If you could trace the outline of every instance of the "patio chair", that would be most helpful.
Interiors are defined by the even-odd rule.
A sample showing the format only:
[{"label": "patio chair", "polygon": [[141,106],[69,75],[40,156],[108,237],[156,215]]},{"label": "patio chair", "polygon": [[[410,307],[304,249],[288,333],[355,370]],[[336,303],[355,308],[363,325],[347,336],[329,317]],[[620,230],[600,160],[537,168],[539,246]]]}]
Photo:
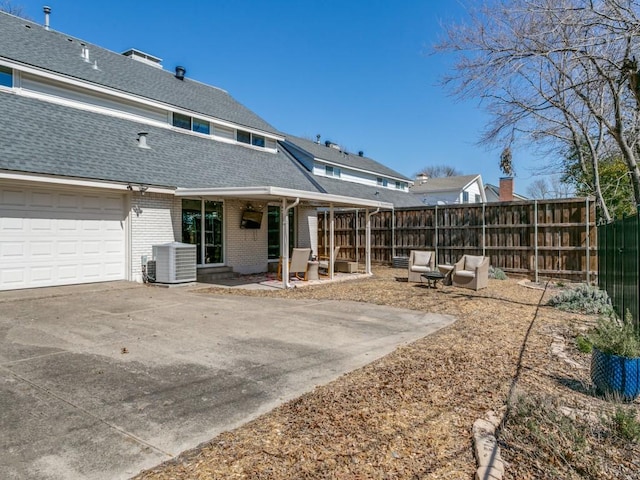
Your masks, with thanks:
[{"label": "patio chair", "polygon": [[430,271],[434,271],[435,267],[435,251],[425,251],[411,250],[408,265],[408,282],[421,282],[422,278],[421,275]]},{"label": "patio chair", "polygon": [[477,291],[488,286],[489,257],[469,255],[464,255],[454,266],[451,276],[452,285],[454,286],[472,289]]},{"label": "patio chair", "polygon": [[[328,276],[330,272],[330,261],[331,261],[330,257],[324,256],[319,256],[318,258],[319,264],[318,268],[319,270],[319,274],[324,276]],[[334,246],[334,253],[333,257],[334,263],[337,258],[340,248],[340,246]],[[335,267],[334,270],[335,272]]]},{"label": "patio chair", "polygon": [[[311,248],[294,248],[289,263],[289,276],[301,280],[307,281],[308,264],[311,253]],[[277,279],[282,281],[282,257],[278,266]]]}]

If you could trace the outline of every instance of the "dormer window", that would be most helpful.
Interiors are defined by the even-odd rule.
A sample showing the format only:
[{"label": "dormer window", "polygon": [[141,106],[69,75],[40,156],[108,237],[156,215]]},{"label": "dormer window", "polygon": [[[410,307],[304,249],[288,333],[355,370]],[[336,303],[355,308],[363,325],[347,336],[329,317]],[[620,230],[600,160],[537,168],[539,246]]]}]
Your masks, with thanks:
[{"label": "dormer window", "polygon": [[173,113],[173,126],[184,129],[191,130],[191,117],[177,113]]},{"label": "dormer window", "polygon": [[248,131],[237,130],[236,138],[238,142],[248,144],[259,147],[265,147],[265,137],[247,132]]},{"label": "dormer window", "polygon": [[192,120],[192,130],[195,132],[208,135],[210,134],[210,124],[207,120],[198,119],[194,117]]},{"label": "dormer window", "polygon": [[326,176],[339,178],[341,176],[341,172],[340,168],[335,167],[327,165],[326,167],[325,165],[325,174]]},{"label": "dormer window", "polygon": [[13,71],[11,68],[5,67],[0,65],[0,86],[11,88],[13,87]]},{"label": "dormer window", "polygon": [[387,187],[388,183],[387,179],[385,179],[381,177],[377,177],[377,185],[380,186]]},{"label": "dormer window", "polygon": [[173,118],[172,123],[174,127],[180,128],[193,131],[199,133],[209,135],[210,133],[210,124],[208,121],[173,112]]}]

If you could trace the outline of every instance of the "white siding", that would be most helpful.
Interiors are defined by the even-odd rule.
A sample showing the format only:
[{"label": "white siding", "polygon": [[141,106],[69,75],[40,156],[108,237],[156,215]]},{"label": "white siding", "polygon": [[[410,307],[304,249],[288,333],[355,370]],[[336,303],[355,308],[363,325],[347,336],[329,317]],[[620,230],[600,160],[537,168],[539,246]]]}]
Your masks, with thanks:
[{"label": "white siding", "polygon": [[130,230],[131,270],[130,279],[138,282],[142,282],[141,265],[141,258],[144,254],[151,260],[152,246],[181,240],[181,199],[170,195],[157,194],[146,192],[143,196],[140,192],[134,191],[130,193]]},{"label": "white siding", "polygon": [[168,116],[166,111],[164,110],[138,104],[124,100],[72,86],[34,76],[23,72],[21,75],[21,87],[26,90],[29,90],[67,100],[75,101],[81,103],[111,110],[125,113],[160,122],[167,123]]}]

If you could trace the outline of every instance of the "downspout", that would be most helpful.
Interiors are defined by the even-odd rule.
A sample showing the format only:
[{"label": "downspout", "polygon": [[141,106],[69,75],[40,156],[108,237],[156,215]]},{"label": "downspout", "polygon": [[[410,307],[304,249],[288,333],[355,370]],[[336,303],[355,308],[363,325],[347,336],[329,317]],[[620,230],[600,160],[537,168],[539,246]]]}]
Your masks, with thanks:
[{"label": "downspout", "polygon": [[283,197],[282,204],[282,213],[283,211],[281,222],[282,268],[282,272],[283,286],[285,289],[290,288],[289,277],[289,216],[288,214],[290,210],[298,205],[300,201],[299,197],[291,204],[287,206],[287,200]]},{"label": "downspout", "polygon": [[372,274],[371,267],[371,216],[372,216],[380,212],[380,208],[378,208],[373,212],[369,213],[367,208],[366,215],[367,220],[366,225],[366,272],[369,276]]}]

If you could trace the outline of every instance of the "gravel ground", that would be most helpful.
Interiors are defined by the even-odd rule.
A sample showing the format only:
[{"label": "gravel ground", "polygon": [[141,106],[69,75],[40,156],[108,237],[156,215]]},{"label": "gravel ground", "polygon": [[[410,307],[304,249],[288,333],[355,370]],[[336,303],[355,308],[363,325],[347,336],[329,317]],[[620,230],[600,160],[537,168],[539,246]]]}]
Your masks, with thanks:
[{"label": "gravel ground", "polygon": [[227,432],[167,463],[140,474],[137,479],[282,479],[323,478],[356,479],[474,479],[476,465],[472,450],[471,426],[490,409],[505,418],[497,433],[506,467],[504,479],[640,479],[640,449],[637,443],[622,435],[611,418],[615,411],[624,412],[617,418],[628,419],[639,413],[640,403],[618,404],[595,394],[589,381],[589,355],[576,351],[574,336],[594,323],[594,317],[562,312],[544,305],[550,296],[559,290],[556,284],[542,284],[542,288],[528,288],[516,279],[490,280],[489,287],[478,292],[445,286],[434,290],[406,282],[406,270],[379,267],[372,278],[283,291],[261,291],[206,289],[203,293],[305,298],[345,299],[453,315],[458,319],[454,324],[298,398],[233,431]]}]

